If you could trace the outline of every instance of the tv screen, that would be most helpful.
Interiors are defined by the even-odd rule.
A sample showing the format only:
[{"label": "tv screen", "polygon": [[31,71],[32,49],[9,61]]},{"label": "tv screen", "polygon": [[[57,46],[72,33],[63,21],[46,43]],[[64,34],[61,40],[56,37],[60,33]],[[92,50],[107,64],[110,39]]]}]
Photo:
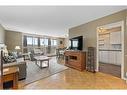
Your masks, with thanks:
[{"label": "tv screen", "polygon": [[78,40],[73,40],[72,43],[73,47],[76,47],[77,49],[78,45]]},{"label": "tv screen", "polygon": [[83,46],[83,36],[80,36],[70,39],[69,43],[70,47],[70,49],[75,50],[82,50]]}]

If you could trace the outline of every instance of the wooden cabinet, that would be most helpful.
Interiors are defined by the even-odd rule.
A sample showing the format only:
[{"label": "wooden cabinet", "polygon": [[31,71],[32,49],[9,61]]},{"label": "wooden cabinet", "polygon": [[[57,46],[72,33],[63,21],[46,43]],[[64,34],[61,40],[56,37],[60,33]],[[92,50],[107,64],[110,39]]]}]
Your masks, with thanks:
[{"label": "wooden cabinet", "polygon": [[86,53],[82,51],[78,51],[69,50],[65,51],[65,65],[76,69],[82,71],[85,69],[86,65]]},{"label": "wooden cabinet", "polygon": [[111,32],[110,35],[110,44],[121,44],[121,32],[119,31],[115,32]]}]

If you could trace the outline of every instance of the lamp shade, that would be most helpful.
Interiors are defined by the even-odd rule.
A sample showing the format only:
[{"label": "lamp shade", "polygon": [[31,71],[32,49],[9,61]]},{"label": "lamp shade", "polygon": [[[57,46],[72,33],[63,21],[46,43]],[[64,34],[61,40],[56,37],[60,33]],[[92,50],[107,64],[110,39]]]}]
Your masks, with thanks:
[{"label": "lamp shade", "polygon": [[20,46],[15,46],[16,51],[17,50],[20,49]]}]

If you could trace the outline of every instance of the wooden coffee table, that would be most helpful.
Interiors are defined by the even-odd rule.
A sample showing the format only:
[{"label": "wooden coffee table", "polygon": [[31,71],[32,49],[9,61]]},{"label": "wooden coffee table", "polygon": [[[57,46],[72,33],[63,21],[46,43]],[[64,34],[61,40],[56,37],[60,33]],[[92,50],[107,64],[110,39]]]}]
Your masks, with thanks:
[{"label": "wooden coffee table", "polygon": [[[38,56],[34,57],[36,65],[40,67],[41,69],[47,67],[49,67],[49,60],[52,58],[45,56]],[[43,62],[47,61],[47,63],[45,63]]]}]

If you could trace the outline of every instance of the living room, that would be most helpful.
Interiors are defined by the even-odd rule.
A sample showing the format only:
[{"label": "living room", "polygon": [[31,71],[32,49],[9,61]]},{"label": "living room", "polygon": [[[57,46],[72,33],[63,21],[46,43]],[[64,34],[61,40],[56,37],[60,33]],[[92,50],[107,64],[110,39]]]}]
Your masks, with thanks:
[{"label": "living room", "polygon": [[[62,37],[57,37],[45,35],[34,34],[18,32],[16,31],[6,30],[2,27],[1,26],[2,31],[1,32],[1,36],[4,37],[1,41],[1,47],[3,44],[4,59],[3,57],[4,62],[3,67],[5,68],[18,67],[19,69],[18,79],[19,81],[19,87],[20,89],[29,84],[46,77],[50,76],[54,74],[62,71],[67,69],[67,67],[63,66],[62,62],[61,65],[57,64],[58,61],[64,58],[61,58],[61,54],[59,54],[58,50],[60,49],[61,51],[65,50],[67,44],[66,39],[68,38]],[[8,85],[11,85],[11,83],[6,83],[4,88],[8,89]],[[43,56],[43,58],[38,59],[39,56]],[[59,60],[56,59],[60,58],[59,59]],[[45,65],[44,63],[45,63],[47,64]],[[35,58],[36,56],[36,60]],[[44,62],[42,61],[46,61]],[[44,66],[42,66],[43,64]],[[48,67],[50,68],[47,68]]]},{"label": "living room", "polygon": [[[16,82],[4,83],[3,88],[10,86],[15,89],[127,89],[126,80],[126,48],[127,46],[122,43],[126,43],[126,37],[121,37],[124,41],[122,39],[120,44],[112,45],[116,48],[120,46],[121,51],[122,61],[120,61],[121,65],[120,71],[121,76],[119,77],[113,76],[112,74],[99,71],[99,50],[99,44],[97,44],[98,35],[100,35],[97,29],[108,29],[106,30],[112,29],[117,26],[119,28],[116,32],[121,31],[121,33],[126,36],[126,32],[122,32],[122,31],[126,31],[125,27],[126,19],[126,15],[127,11],[125,6],[106,6],[108,7],[85,6],[75,7],[77,6],[69,7],[71,6],[66,7],[62,6],[41,6],[35,7],[29,6],[21,7],[23,6],[18,7],[14,6],[8,7],[9,6],[2,7],[1,5],[0,10],[1,14],[0,17],[1,21],[0,32],[0,41],[2,49],[4,53],[4,57],[3,57],[1,62],[4,63],[3,67],[4,69],[4,73],[8,71],[10,67],[19,67],[17,68],[12,68],[12,70],[16,70],[17,77]],[[93,18],[89,18],[97,9],[99,12]],[[83,11],[87,12],[88,9],[91,10],[87,16]],[[92,57],[88,55],[94,50]],[[75,10],[75,13],[71,13],[71,12]],[[73,18],[72,15],[76,15]],[[75,62],[74,60],[80,60]],[[106,70],[110,70],[107,67]],[[94,57],[96,59],[91,59]],[[90,62],[92,64],[87,64]],[[120,22],[123,21],[124,23]],[[118,84],[115,83],[118,82]]]}]

